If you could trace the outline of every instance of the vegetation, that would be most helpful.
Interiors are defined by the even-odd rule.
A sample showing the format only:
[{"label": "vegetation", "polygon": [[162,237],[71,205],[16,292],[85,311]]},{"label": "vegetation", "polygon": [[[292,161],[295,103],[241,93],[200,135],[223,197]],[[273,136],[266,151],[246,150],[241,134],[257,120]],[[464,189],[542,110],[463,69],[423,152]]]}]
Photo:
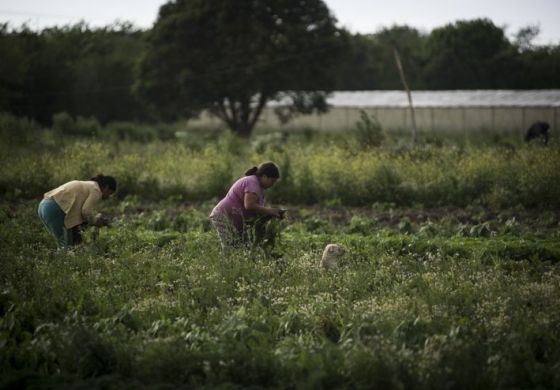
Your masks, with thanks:
[{"label": "vegetation", "polygon": [[[373,122],[362,120],[356,130],[354,138],[336,134],[308,143],[296,135],[279,138],[264,134],[254,138],[254,145],[244,143],[229,133],[223,133],[216,141],[192,142],[195,137],[187,137],[184,141],[141,143],[120,142],[105,128],[99,130],[101,137],[72,140],[53,131],[36,129],[34,150],[31,142],[21,147],[8,146],[2,149],[0,162],[4,168],[0,180],[0,193],[8,197],[38,197],[46,189],[75,178],[87,178],[99,171],[117,176],[122,184],[121,196],[133,194],[149,199],[173,196],[193,202],[221,196],[229,186],[247,167],[268,159],[276,161],[283,169],[283,185],[271,190],[270,200],[291,204],[321,204],[335,206],[370,206],[377,203],[387,203],[407,207],[464,206],[475,204],[487,207],[514,207],[554,209],[560,207],[560,157],[556,140],[547,148],[497,139],[489,140],[486,145],[474,146],[427,139],[414,149],[387,142],[385,147],[376,147],[378,129]],[[160,140],[165,137],[151,128]]]},{"label": "vegetation", "polygon": [[225,0],[183,0],[164,5],[154,26],[148,36],[148,49],[140,65],[138,90],[165,118],[190,117],[204,108],[217,116],[235,133],[245,138],[249,137],[267,102],[284,97],[306,104],[301,108],[293,102],[290,107],[307,110],[325,107],[325,93],[314,92],[332,88],[332,76],[336,58],[341,46],[337,38],[338,31],[326,5],[320,0],[275,0],[264,3],[248,2],[242,6]]},{"label": "vegetation", "polygon": [[[402,149],[388,137],[361,150],[364,135],[379,134],[373,122],[364,117],[353,138],[313,137],[313,143],[294,136],[282,142],[266,133],[259,137],[275,140],[248,146],[228,133],[200,144],[160,141],[144,143],[63,136],[55,145],[56,131],[36,128],[36,123],[11,119],[6,122],[37,132],[29,143],[2,148],[0,235],[2,246],[0,285],[0,387],[151,387],[155,386],[298,387],[471,388],[558,387],[559,342],[560,240],[558,145],[554,142],[546,148],[495,140],[488,144],[458,143],[450,139],[423,142],[414,150]],[[269,199],[290,209],[287,219],[274,226],[278,258],[273,260],[258,248],[223,255],[207,215],[232,181],[249,165],[271,157],[283,167],[283,180],[271,190]],[[87,178],[99,170],[119,178],[119,199],[109,200],[106,210],[115,222],[98,235],[86,231],[84,244],[71,251],[58,251],[36,216],[37,200],[44,191],[72,178]],[[318,266],[322,249],[332,241],[344,246],[347,252],[338,269],[322,273]]]},{"label": "vegetation", "polygon": [[[400,89],[391,46],[397,45],[412,88],[558,88],[559,47],[537,47],[531,44],[539,29],[523,28],[513,43],[489,20],[460,21],[425,34],[406,26],[395,26],[370,35],[354,35],[337,28],[322,1],[279,0],[240,7],[221,0],[181,0],[165,4],[153,29],[141,32],[126,24],[94,30],[82,24],[37,32],[0,25],[0,244],[0,389],[25,388],[420,388],[560,388],[560,144],[554,135],[547,146],[524,143],[518,134],[419,134],[414,149],[404,144],[398,133],[384,133],[376,120],[364,112],[352,133],[317,134],[310,130],[282,132],[272,129],[251,134],[252,97],[270,100],[284,91],[295,105],[278,111],[282,121],[312,108],[324,108],[324,92],[333,89]],[[270,159],[280,165],[283,179],[267,193],[267,200],[288,209],[287,218],[271,223],[265,242],[275,249],[255,247],[223,254],[207,214],[245,168]],[[112,225],[99,231],[85,230],[83,244],[70,250],[58,250],[35,213],[43,193],[71,179],[88,179],[99,171],[116,177],[120,185],[115,197],[103,203]],[[191,128],[184,119],[209,107],[235,131]],[[336,270],[320,271],[321,252],[329,242],[342,245],[347,251]],[[157,120],[177,116],[181,119],[168,124]],[[204,40],[200,31],[212,32]]]},{"label": "vegetation", "polygon": [[39,32],[33,31],[24,26],[17,30],[10,30],[7,25],[0,25],[0,51],[2,55],[0,66],[0,111],[31,118],[43,124],[51,124],[52,115],[65,111],[74,116],[95,117],[102,123],[121,120],[141,120],[148,119],[145,108],[136,96],[132,95],[132,87],[135,77],[133,69],[137,60],[145,45],[142,37],[144,33],[127,24],[116,25],[103,28],[92,29],[82,23],[72,26],[49,28]]},{"label": "vegetation", "polygon": [[[66,112],[72,117],[97,118],[102,125],[117,121],[142,122],[178,116],[190,117],[206,106],[220,115],[232,129],[247,134],[258,110],[249,104],[251,96],[260,96],[260,102],[280,96],[277,92],[290,92],[284,99],[294,105],[279,113],[282,120],[315,109],[324,110],[324,92],[334,90],[402,89],[392,50],[393,45],[398,48],[411,89],[541,89],[560,88],[560,79],[557,71],[560,58],[560,46],[537,46],[532,43],[539,30],[530,26],[519,31],[514,42],[506,38],[504,29],[485,19],[460,21],[423,33],[410,26],[392,26],[368,35],[353,34],[333,26],[333,21],[320,1],[306,2],[306,7],[298,14],[289,0],[277,2],[269,11],[257,7],[238,16],[239,7],[228,8],[227,2],[217,0],[213,6],[224,8],[220,14],[206,8],[209,2],[176,2],[163,8],[157,23],[149,31],[140,31],[126,24],[93,29],[84,24],[34,31],[24,26],[15,28],[0,24],[0,111],[32,119],[50,127],[54,114]],[[199,38],[197,31],[212,31],[209,37]],[[225,115],[223,110],[229,106],[236,115]],[[305,35],[301,31],[306,25],[311,29]],[[232,36],[252,45],[239,44]],[[200,7],[200,18],[193,14]],[[313,22],[322,28],[311,28]]]},{"label": "vegetation", "polygon": [[[560,362],[560,322],[559,215],[557,211],[503,210],[496,213],[477,206],[460,209],[329,208],[303,207],[291,212],[278,228],[282,232],[276,246],[283,257],[275,263],[258,251],[240,251],[224,257],[207,217],[214,202],[192,203],[170,199],[150,202],[134,194],[106,207],[117,220],[97,237],[86,233],[84,245],[72,251],[58,251],[36,217],[36,200],[0,203],[0,234],[3,250],[0,279],[0,348],[1,388],[28,387],[128,387],[181,386],[243,388],[247,387],[354,388],[557,388],[560,384],[557,367]],[[345,246],[347,253],[336,270],[322,273],[318,266],[322,249],[331,241]]]}]

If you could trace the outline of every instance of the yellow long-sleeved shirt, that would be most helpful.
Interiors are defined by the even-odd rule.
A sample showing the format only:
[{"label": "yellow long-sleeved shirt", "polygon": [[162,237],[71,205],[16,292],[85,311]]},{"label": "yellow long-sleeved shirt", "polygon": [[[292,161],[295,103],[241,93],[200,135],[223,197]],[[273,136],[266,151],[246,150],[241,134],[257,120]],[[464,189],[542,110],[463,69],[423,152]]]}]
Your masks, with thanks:
[{"label": "yellow long-sleeved shirt", "polygon": [[61,208],[66,215],[64,224],[68,229],[81,224],[86,221],[94,224],[96,209],[102,197],[102,193],[97,182],[93,181],[70,181],[44,194],[45,198],[53,199]]}]

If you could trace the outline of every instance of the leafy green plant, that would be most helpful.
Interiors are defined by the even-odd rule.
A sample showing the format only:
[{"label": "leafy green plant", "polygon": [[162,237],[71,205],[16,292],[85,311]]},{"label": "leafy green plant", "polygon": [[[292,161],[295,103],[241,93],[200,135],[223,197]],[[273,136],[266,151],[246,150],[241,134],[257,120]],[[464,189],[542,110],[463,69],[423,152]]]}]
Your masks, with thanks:
[{"label": "leafy green plant", "polygon": [[358,147],[366,149],[378,147],[382,145],[384,137],[381,125],[375,116],[369,114],[363,110],[360,110],[360,119],[355,124],[355,135]]},{"label": "leafy green plant", "polygon": [[[554,369],[560,360],[557,325],[560,319],[558,259],[557,214],[545,211],[504,210],[496,215],[479,208],[416,211],[379,208],[368,212],[380,213],[377,219],[366,217],[366,209],[302,209],[298,217],[270,227],[283,262],[273,262],[259,250],[241,249],[223,255],[215,231],[207,225],[206,215],[213,202],[185,206],[176,198],[149,202],[138,196],[127,196],[122,202],[108,203],[109,213],[119,216],[111,228],[101,229],[98,236],[86,236],[83,245],[70,251],[57,251],[53,241],[35,215],[35,201],[1,202],[0,235],[3,246],[0,280],[0,339],[2,386],[133,386],[139,382],[146,386],[255,386],[276,387],[369,386],[398,387],[403,386],[444,387],[450,383],[495,388],[506,382],[513,387],[553,387],[558,379]],[[322,272],[319,265],[324,246],[335,241],[347,250],[336,271]],[[516,229],[494,229],[497,219],[516,217]],[[491,226],[494,234],[469,234],[471,227]],[[340,213],[347,219],[335,223],[327,211]],[[466,226],[466,235],[453,234],[460,226]]]}]

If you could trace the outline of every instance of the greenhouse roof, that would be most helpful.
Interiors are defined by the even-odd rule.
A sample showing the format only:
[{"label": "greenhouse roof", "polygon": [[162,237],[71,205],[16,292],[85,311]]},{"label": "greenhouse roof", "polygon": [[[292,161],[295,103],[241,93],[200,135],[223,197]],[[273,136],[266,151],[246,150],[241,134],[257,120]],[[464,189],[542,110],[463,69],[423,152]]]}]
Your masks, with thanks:
[{"label": "greenhouse roof", "polygon": [[[414,107],[538,107],[560,107],[560,90],[459,90],[437,91],[412,91],[412,99]],[[330,105],[336,107],[408,107],[407,94],[403,91],[337,91],[332,93],[327,100]]]}]

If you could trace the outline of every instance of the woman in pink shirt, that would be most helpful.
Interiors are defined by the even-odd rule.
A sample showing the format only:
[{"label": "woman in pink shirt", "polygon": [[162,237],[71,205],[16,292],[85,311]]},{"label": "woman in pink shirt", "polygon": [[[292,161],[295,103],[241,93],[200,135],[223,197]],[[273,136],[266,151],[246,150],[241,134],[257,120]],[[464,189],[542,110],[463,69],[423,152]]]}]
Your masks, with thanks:
[{"label": "woman in pink shirt", "polygon": [[226,195],[212,210],[210,217],[217,231],[224,250],[245,243],[249,240],[249,224],[259,221],[268,220],[272,218],[282,218],[284,210],[277,208],[265,207],[265,190],[272,187],[280,177],[279,167],[274,162],[265,162],[256,167],[252,167],[245,172],[245,176],[237,180],[232,186]]}]

